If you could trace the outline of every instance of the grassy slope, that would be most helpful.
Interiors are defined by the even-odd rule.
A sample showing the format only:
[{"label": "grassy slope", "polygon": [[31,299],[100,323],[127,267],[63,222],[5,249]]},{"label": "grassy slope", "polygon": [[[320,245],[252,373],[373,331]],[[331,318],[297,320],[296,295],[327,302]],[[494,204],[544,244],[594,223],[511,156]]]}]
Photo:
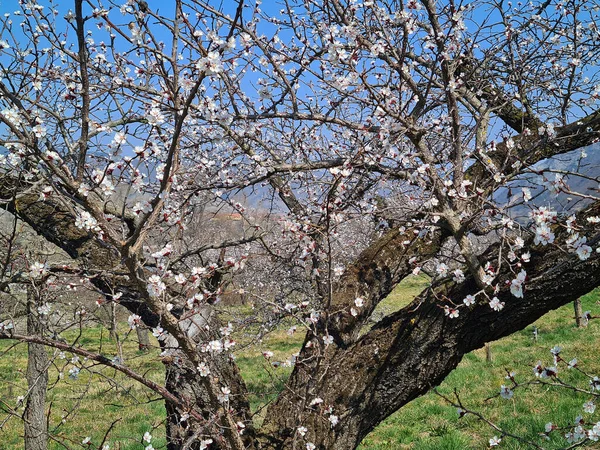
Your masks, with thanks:
[{"label": "grassy slope", "polygon": [[[470,353],[440,387],[442,393],[451,393],[456,387],[466,406],[478,410],[507,429],[534,437],[548,421],[568,425],[581,413],[585,395],[563,392],[558,396],[553,392],[537,388],[517,392],[513,400],[494,399],[488,402],[483,400],[496,393],[504,382],[505,369],[516,370],[521,380],[530,379],[532,365],[539,360],[550,363],[551,359],[550,348],[556,344],[562,345],[565,358],[577,357],[588,373],[600,374],[600,361],[597,350],[600,334],[600,324],[593,320],[587,329],[575,329],[571,304],[561,309],[550,313],[536,324],[540,330],[539,341],[533,342],[531,327],[492,344],[493,363],[486,363],[483,349]],[[102,441],[105,431],[113,421],[120,419],[109,436],[110,448],[123,450],[144,449],[141,440],[144,431],[152,431],[154,448],[164,447],[164,407],[147,390],[117,374],[117,383],[110,383],[102,375],[113,377],[115,372],[94,368],[103,375],[82,372],[78,380],[68,379],[68,369],[73,366],[65,360],[56,359],[56,365],[51,368],[51,382],[57,380],[58,368],[63,368],[65,375],[49,393],[51,428],[55,428],[57,439],[73,448],[86,436],[91,436],[96,446]],[[487,440],[496,433],[471,417],[458,420],[455,409],[445,404],[442,399],[431,393],[418,399],[389,418],[365,439],[360,449],[477,449],[487,447]],[[237,359],[252,393],[251,402],[255,410],[278,393],[291,369],[283,367],[272,368],[260,352],[266,349],[273,351],[275,361],[286,360],[298,347],[302,339],[298,334],[290,338],[284,330],[272,334],[258,345],[242,350]],[[3,340],[0,345],[0,405],[16,406],[16,396],[24,394],[24,373],[26,366],[26,348],[23,344],[12,348]],[[156,358],[158,351],[154,350],[149,354],[138,354],[135,342],[129,340],[124,343],[124,352],[130,366],[160,382],[163,376],[161,364]],[[22,424],[14,416],[3,422],[7,414],[0,414],[0,449],[22,449]],[[408,302],[421,287],[423,280],[413,279],[408,281],[380,306],[380,315],[389,312]],[[99,328],[86,330],[82,342],[88,348],[97,350],[102,341],[104,355],[114,353],[114,343],[109,343]],[[583,298],[583,307],[598,316],[600,293],[596,292]],[[79,394],[85,392],[85,397],[68,421],[61,425],[61,416],[75,404]],[[527,448],[505,438],[501,448]],[[565,441],[557,439],[543,445],[549,449],[564,445]],[[577,379],[577,375],[570,372],[563,377]],[[65,448],[55,442],[50,448]],[[597,421],[600,417],[597,412],[592,418]],[[261,410],[256,419],[260,423]]]}]

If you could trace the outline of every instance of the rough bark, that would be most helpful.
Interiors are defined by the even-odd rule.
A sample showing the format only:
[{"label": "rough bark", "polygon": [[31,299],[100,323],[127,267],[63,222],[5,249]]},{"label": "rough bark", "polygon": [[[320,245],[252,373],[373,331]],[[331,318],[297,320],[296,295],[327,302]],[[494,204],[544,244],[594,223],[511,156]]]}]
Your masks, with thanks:
[{"label": "rough bark", "polygon": [[[252,448],[254,431],[246,395],[246,387],[237,366],[227,353],[211,354],[210,371],[208,375],[216,385],[228,387],[231,391],[228,402],[224,402],[221,407],[228,408],[233,411],[237,421],[243,423],[246,431],[242,437],[247,448]],[[214,416],[214,405],[199,376],[189,360],[173,355],[171,349],[163,359],[166,369],[165,386],[169,392],[173,392],[184,398],[194,399],[194,404],[207,420]],[[196,450],[200,448],[200,440],[207,437],[199,427],[186,419],[179,410],[167,402],[167,434],[168,450],[176,450],[183,449]],[[218,329],[220,323],[212,305],[207,305],[196,315],[183,321],[181,325],[188,335],[196,342],[206,342],[210,337],[205,330],[211,330]],[[161,345],[165,348],[172,349],[178,345],[174,339],[170,338]],[[223,448],[218,442],[214,442],[210,448]]]},{"label": "rough bark", "polygon": [[[532,247],[531,262],[527,265],[528,277],[524,299],[515,298],[506,286],[497,295],[506,307],[497,313],[486,303],[476,305],[455,319],[448,319],[438,299],[430,293],[417,298],[412,304],[381,320],[372,330],[350,346],[331,345],[323,350],[318,364],[312,364],[319,342],[313,342],[314,346],[303,348],[285,390],[269,409],[260,435],[264,448],[293,449],[301,439],[296,430],[301,425],[309,429],[306,439],[321,449],[340,448],[355,448],[376,425],[404,405],[437,385],[455,368],[466,353],[523,328],[549,311],[569,303],[600,285],[600,254],[596,252],[584,262],[556,246]],[[461,286],[450,283],[439,288],[438,292],[458,303],[467,295],[479,290],[470,276]],[[332,427],[323,411],[330,406],[339,418],[338,426]],[[599,215],[600,203],[596,203],[581,216]],[[600,240],[600,232],[587,241],[596,246]],[[308,406],[315,397],[324,401],[312,407]],[[564,232],[557,231],[557,240],[564,239]],[[497,249],[492,247],[487,256],[491,257]],[[499,276],[511,277],[506,271]]]},{"label": "rough bark", "polygon": [[[45,413],[45,405],[48,380],[48,356],[44,345],[36,343],[28,343],[28,360],[26,376],[28,385],[28,392],[24,415],[24,440],[25,450],[46,450],[48,440],[47,423]],[[43,324],[40,320],[37,309],[39,303],[34,287],[29,287],[27,293],[27,331],[29,335],[43,335]]]},{"label": "rough bark", "polygon": [[[17,180],[5,176],[2,181],[8,184],[3,187],[8,190],[16,189],[23,192],[15,201],[7,205],[6,209],[28,224],[39,234],[59,247],[75,260],[77,265],[84,271],[89,271],[91,282],[112,301],[112,294],[116,292],[123,293],[118,302],[132,313],[139,315],[146,326],[153,328],[159,325],[161,319],[144,301],[137,285],[128,278],[126,268],[122,266],[120,256],[113,250],[90,233],[76,227],[74,214],[63,203],[52,198],[39,202],[39,193],[29,185],[12,184]],[[213,416],[215,412],[212,402],[208,402],[206,386],[202,387],[202,380],[191,376],[191,368],[185,358],[180,355],[174,358],[167,357],[163,361],[166,366],[166,384],[173,389],[172,393],[206,417]],[[211,368],[220,384],[228,387],[231,391],[229,409],[235,421],[239,421],[247,425],[245,440],[250,446],[253,430],[251,424],[246,387],[236,365],[228,358],[215,358]],[[210,325],[208,333],[196,333],[197,342],[210,340],[218,338],[219,328],[218,320],[214,314],[210,314]],[[167,402],[168,410],[175,413],[169,415],[168,430],[182,430],[181,412]],[[173,435],[170,450],[180,449],[189,437],[190,429],[178,435]],[[218,441],[221,436],[213,435],[214,443],[212,448],[218,448]],[[205,321],[204,317],[193,317],[188,320]],[[231,430],[223,429],[222,433],[231,433]]]},{"label": "rough bark", "polygon": [[[492,311],[487,304],[478,305],[456,319],[447,319],[439,302],[431,293],[420,297],[411,305],[379,322],[371,331],[361,337],[357,331],[365,319],[361,314],[355,317],[347,312],[356,294],[367,294],[367,309],[373,308],[411,268],[408,262],[413,253],[397,246],[403,242],[400,235],[390,232],[367,250],[351,268],[332,298],[332,303],[337,309],[319,325],[335,332],[334,344],[325,347],[320,340],[309,334],[302,351],[284,391],[270,407],[256,447],[272,449],[292,448],[301,440],[296,430],[299,425],[310,429],[305,440],[313,442],[320,448],[354,448],[381,420],[443,380],[467,352],[523,328],[550,310],[571,302],[600,284],[599,254],[595,253],[584,263],[554,246],[534,248],[528,270],[529,280],[525,299],[516,299],[505,289],[497,295],[507,306],[500,312]],[[139,314],[148,326],[157,326],[158,318],[141,299],[138,288],[129,282],[115,257],[92,237],[73,226],[73,218],[58,203],[38,202],[36,197],[26,202],[22,196],[12,210],[48,239],[58,244],[87,268],[104,268],[116,275],[108,278],[98,275],[92,281],[105,292],[123,292],[120,302],[131,311]],[[205,388],[184,358],[167,359],[167,386],[204,414],[214,414],[214,404],[207,401]],[[215,360],[213,375],[233,390],[229,406],[237,420],[250,424],[245,388],[236,365],[225,358]],[[198,429],[186,428],[180,412],[169,405],[170,450],[181,449],[189,438],[196,446]],[[442,287],[441,293],[457,302],[477,290],[471,278],[459,286],[449,284]],[[433,230],[415,254],[435,254],[442,236],[440,231]],[[333,428],[323,411],[331,406],[340,423]],[[253,447],[252,430],[247,430],[246,444]],[[585,213],[598,216],[598,203]],[[310,407],[310,402],[319,396],[324,403]],[[590,245],[597,246],[598,235],[589,240]],[[58,222],[52,218],[57,211],[63,216]]]},{"label": "rough bark", "polygon": [[[319,325],[322,330],[327,329],[328,333],[333,336],[337,343],[345,345],[355,341],[376,307],[394,288],[402,280],[411,273],[416,266],[432,257],[439,251],[442,241],[447,235],[439,229],[433,229],[425,238],[417,238],[420,230],[411,228],[402,232],[397,229],[390,230],[362,253],[353,264],[348,267],[336,287],[329,309],[334,312]],[[352,311],[356,297],[362,298],[364,302],[363,306]]]}]

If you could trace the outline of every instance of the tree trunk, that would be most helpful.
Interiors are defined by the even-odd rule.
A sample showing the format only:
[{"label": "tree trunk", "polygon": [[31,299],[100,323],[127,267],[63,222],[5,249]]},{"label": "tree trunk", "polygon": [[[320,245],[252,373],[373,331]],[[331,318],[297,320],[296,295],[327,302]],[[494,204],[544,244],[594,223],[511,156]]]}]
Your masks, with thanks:
[{"label": "tree trunk", "polygon": [[582,299],[578,298],[573,302],[574,308],[574,310],[576,325],[579,329],[580,328],[584,327],[583,320],[583,314],[581,300]]},{"label": "tree trunk", "polygon": [[[26,376],[28,385],[28,393],[24,416],[24,440],[25,450],[46,450],[48,438],[47,425],[45,414],[45,404],[48,379],[48,357],[43,344],[28,343],[28,360]],[[39,298],[34,287],[29,287],[27,293],[27,331],[29,335],[43,335],[43,324],[38,314]]]},{"label": "tree trunk", "polygon": [[[455,368],[466,353],[527,326],[549,311],[574,301],[600,284],[600,253],[593,252],[585,262],[556,246],[531,246],[531,260],[526,266],[528,279],[523,299],[513,297],[506,285],[500,284],[496,295],[506,306],[500,311],[493,311],[485,300],[463,310],[456,319],[445,316],[442,308],[445,298],[456,304],[480,289],[471,276],[459,285],[449,282],[418,297],[412,304],[381,320],[368,332],[361,334],[361,329],[378,300],[384,297],[410,267],[412,249],[419,254],[433,253],[438,247],[438,235],[424,248],[419,242],[403,250],[401,236],[390,234],[375,243],[365,255],[366,260],[354,265],[340,281],[349,285],[336,289],[331,301],[336,313],[321,317],[317,327],[319,336],[308,334],[293,371],[283,391],[270,406],[257,439],[261,449],[299,449],[310,441],[319,449],[352,449],[386,417],[438,384]],[[196,446],[205,435],[222,442],[220,434],[235,433],[235,422],[242,421],[246,425],[248,446],[253,446],[245,387],[236,367],[225,352],[217,355],[204,354],[210,364],[212,385],[229,387],[232,392],[228,406],[207,399],[207,384],[197,375],[193,376],[188,357],[179,351],[167,358],[167,386],[173,394],[186,400],[194,410],[210,420],[218,416],[224,407],[231,411],[234,425],[215,422],[216,432],[203,435],[204,420],[185,421],[185,413],[169,406],[169,450],[182,449],[190,437]],[[96,242],[90,235],[74,227],[72,216],[57,203],[38,202],[36,192],[19,197],[19,208],[8,205],[48,239],[58,244],[74,258],[81,258],[90,267],[115,272],[120,268],[120,257]],[[91,281],[104,292],[122,292],[121,304],[141,317],[148,326],[155,327],[160,320],[144,300],[137,286],[123,276],[98,277]],[[198,333],[198,342],[207,342],[218,337],[219,326],[216,322]],[[587,217],[600,215],[600,202],[596,202],[578,216],[577,220],[584,224]],[[365,296],[365,304],[357,316],[351,314],[351,307],[357,295]],[[499,249],[493,245],[480,259],[486,261],[497,259]],[[504,264],[497,280],[509,280],[515,277]],[[321,331],[328,331],[335,341],[325,347]],[[566,238],[566,230],[556,226],[556,242]],[[600,234],[594,233],[588,241],[595,247],[600,240]],[[300,425],[309,429],[304,437],[297,431]],[[217,441],[211,448],[219,448]]]},{"label": "tree trunk", "polygon": [[489,342],[485,344],[486,358],[486,362],[490,363],[493,361],[493,357],[491,348],[491,344]]},{"label": "tree trunk", "polygon": [[150,342],[148,329],[145,327],[138,326],[137,328],[136,326],[136,330],[138,341],[138,347],[140,351],[148,351],[150,348]]},{"label": "tree trunk", "polygon": [[[165,379],[165,386],[167,390],[191,401],[204,416],[208,420],[214,420],[215,408],[203,383],[197,372],[186,358],[182,358],[171,350],[177,347],[177,342],[170,335],[166,340],[161,342],[161,347],[171,349],[163,359],[166,368]],[[216,385],[228,387],[231,392],[228,402],[224,402],[221,406],[229,408],[238,423],[242,423],[245,427],[242,438],[247,449],[253,448],[253,441],[254,431],[244,383],[237,366],[227,353],[211,354],[207,360],[211,372],[207,376],[211,378]],[[167,402],[166,407],[167,414],[166,427],[168,450],[198,450],[200,446],[200,441],[208,437],[200,424],[194,424],[186,420],[182,412]],[[206,305],[197,315],[183,321],[181,325],[188,335],[196,341],[201,341],[209,338],[203,333],[205,329],[213,330],[212,338],[218,337],[213,333],[219,328],[218,318],[211,305]],[[209,436],[214,440],[209,449],[227,449],[214,436]],[[223,430],[223,434],[230,432],[237,433],[239,430]]]},{"label": "tree trunk", "polygon": [[[600,253],[593,252],[587,260],[581,261],[576,255],[566,254],[558,247],[531,246],[531,262],[526,266],[528,279],[524,299],[514,297],[506,284],[495,294],[505,306],[501,311],[494,311],[487,302],[480,302],[461,313],[456,319],[444,315],[439,299],[444,295],[456,304],[479,289],[471,275],[462,284],[446,283],[433,292],[427,291],[408,306],[378,322],[370,331],[353,342],[337,340],[325,348],[317,337],[308,336],[284,390],[270,407],[258,436],[264,449],[289,449],[302,448],[310,441],[319,449],[353,449],[383,420],[395,411],[439,384],[458,364],[466,353],[524,328],[549,311],[570,303],[600,285]],[[580,220],[600,214],[600,201],[580,215]],[[482,256],[482,260],[491,260],[498,250],[494,245]],[[515,276],[505,267],[497,279],[509,279]],[[566,232],[557,228],[557,239],[564,239]],[[309,430],[301,437],[297,429],[302,426]],[[598,242],[600,235],[596,234],[590,241]],[[336,416],[337,422],[331,419],[332,414]]]}]

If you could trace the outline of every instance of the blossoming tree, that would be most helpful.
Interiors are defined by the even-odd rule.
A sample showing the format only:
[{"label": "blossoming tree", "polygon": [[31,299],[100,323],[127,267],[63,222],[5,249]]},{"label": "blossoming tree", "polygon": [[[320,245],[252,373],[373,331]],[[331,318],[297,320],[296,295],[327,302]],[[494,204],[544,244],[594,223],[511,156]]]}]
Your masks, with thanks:
[{"label": "blossoming tree", "polygon": [[[119,370],[165,397],[169,449],[192,448],[354,448],[379,422],[444,379],[467,352],[525,327],[548,311],[572,301],[600,284],[598,165],[595,144],[600,136],[598,57],[600,42],[594,2],[581,0],[520,3],[365,0],[282,1],[277,7],[243,0],[221,7],[198,0],[106,2],[74,0],[71,7],[33,0],[4,15],[0,25],[2,207],[69,255],[73,264],[57,268],[29,260],[29,270],[9,270],[10,253],[2,273],[2,287],[37,270],[73,273],[104,295],[104,302],[117,302],[130,311],[129,324],[149,326],[162,345],[166,382],[161,386],[132,371],[124,363],[40,334],[19,333],[9,316],[0,318],[0,336],[65,350]],[[245,274],[244,289],[306,334],[292,372],[258,430],[253,424],[246,387],[234,360],[236,323],[223,324],[217,300],[228,275],[237,271]],[[407,276],[424,270],[432,282],[411,304],[367,327],[377,305]],[[238,235],[206,240],[200,222],[192,234],[189,227],[199,204],[230,210],[243,224]],[[274,292],[253,293],[253,283],[263,280]],[[236,198],[242,192],[258,207],[244,207]],[[258,220],[258,211],[269,211],[269,220]],[[115,191],[125,192],[123,201],[114,201]]]}]

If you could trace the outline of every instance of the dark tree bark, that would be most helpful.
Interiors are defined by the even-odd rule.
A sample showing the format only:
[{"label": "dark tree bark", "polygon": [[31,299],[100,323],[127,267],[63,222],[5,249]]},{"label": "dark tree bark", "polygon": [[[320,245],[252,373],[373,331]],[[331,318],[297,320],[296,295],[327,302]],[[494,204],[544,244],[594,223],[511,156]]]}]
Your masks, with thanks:
[{"label": "dark tree bark", "polygon": [[[414,256],[435,254],[444,235],[438,230],[432,230],[432,235],[412,249],[401,245],[405,236],[390,232],[366,250],[343,278],[332,299],[338,311],[317,326],[321,329],[327,328],[334,337],[334,344],[324,347],[321,341],[309,334],[302,350],[284,391],[270,407],[264,424],[254,443],[245,387],[236,365],[226,357],[214,361],[211,367],[212,375],[231,388],[232,394],[229,406],[235,417],[248,427],[245,437],[247,446],[274,449],[294,448],[298,440],[297,426],[306,426],[310,431],[306,438],[321,448],[354,448],[381,421],[407,403],[441,382],[466,353],[527,326],[547,312],[575,300],[600,284],[600,254],[594,252],[588,260],[582,261],[554,246],[534,247],[528,270],[529,281],[524,299],[515,299],[506,288],[497,295],[507,306],[500,312],[492,311],[487,304],[477,305],[456,319],[447,319],[433,292],[425,293],[412,304],[379,322],[369,333],[361,336],[357,328],[361,328],[368,314],[352,316],[349,307],[357,294],[366,296],[366,310],[374,308],[412,268],[408,261]],[[61,213],[60,204],[26,202],[20,197],[18,213],[40,232],[88,266],[119,272],[118,258],[111,257],[113,266],[107,266],[106,250],[79,229],[63,225],[74,222],[65,220],[49,228],[36,225],[52,220],[52,213]],[[173,393],[189,400],[189,404],[208,417],[215,412],[204,385],[184,358],[164,358],[167,365],[167,385]],[[124,276],[107,279],[96,276],[93,283],[105,292],[124,292],[119,303],[138,315],[152,328],[158,324],[158,318],[142,300],[136,287]],[[171,450],[182,448],[190,438],[193,446],[200,442],[194,436],[202,430],[187,426],[179,411],[169,405],[168,430]],[[458,287],[450,283],[438,288],[445,296],[458,302],[477,289],[473,279],[469,278]],[[332,407],[340,422],[333,428],[324,413],[324,406]],[[586,216],[600,214],[597,202],[580,215],[583,222]],[[595,247],[600,238],[598,233],[587,241]],[[323,399],[322,405],[308,406],[315,397]],[[190,332],[194,339],[206,340],[208,336]],[[485,257],[492,260],[496,248],[491,248]],[[210,311],[202,320],[217,320]],[[564,238],[561,230],[556,230],[557,240]]]},{"label": "dark tree bark", "polygon": [[[351,344],[338,341],[326,348],[321,348],[321,355],[317,357],[319,342],[308,337],[284,391],[270,407],[259,435],[266,449],[291,449],[298,445],[297,427],[304,426],[310,430],[306,438],[320,449],[355,448],[370,431],[392,413],[440,383],[458,364],[465,354],[523,328],[548,312],[571,302],[600,285],[600,254],[596,251],[588,260],[580,261],[574,254],[566,254],[559,247],[532,247],[531,261],[527,267],[529,281],[524,299],[515,298],[506,286],[497,295],[506,307],[497,313],[486,304],[477,304],[458,318],[449,319],[432,293],[425,293],[408,306],[382,320],[368,333]],[[457,303],[478,289],[473,278],[469,277],[466,282],[459,285],[448,283],[438,289],[438,294],[443,294]],[[600,201],[578,216],[580,220],[600,214]],[[322,410],[331,406],[340,422],[333,428]],[[595,246],[600,240],[599,230],[589,242]],[[317,397],[323,402],[310,408],[306,406]],[[557,240],[564,237],[565,230],[557,230]],[[488,258],[495,254],[497,247],[487,251]],[[312,346],[305,345],[312,340]]]},{"label": "dark tree bark", "polygon": [[[47,421],[45,414],[45,405],[48,382],[48,357],[45,345],[34,343],[28,343],[28,360],[26,376],[28,385],[28,394],[24,414],[24,440],[25,450],[46,450],[48,441]],[[42,336],[44,327],[37,310],[40,305],[39,298],[34,287],[29,286],[27,292],[27,334],[37,336]]]},{"label": "dark tree bark", "polygon": [[[50,199],[43,202],[39,201],[39,193],[29,192],[8,205],[7,209],[29,225],[39,234],[65,251],[82,270],[92,269],[95,275],[89,279],[111,302],[113,292],[123,293],[118,302],[132,313],[139,315],[146,326],[152,328],[157,327],[160,322],[159,316],[144,302],[138,286],[130,280],[118,254],[99,241],[91,234],[75,226],[75,217],[61,202]],[[215,411],[213,407],[214,402],[210,401],[205,382],[192,374],[192,367],[187,359],[176,356],[163,358],[166,369],[166,384],[173,394],[184,400],[190,407],[202,413],[204,417],[214,417]],[[246,429],[243,439],[249,447],[253,438],[253,430],[245,384],[235,364],[227,355],[214,360],[211,366],[212,378],[222,385],[228,386],[231,391],[229,409],[234,421],[245,423]],[[167,402],[168,420],[167,428],[170,450],[181,449],[190,440],[189,450],[199,447],[192,438],[199,430],[181,420],[182,412]],[[220,323],[209,306],[205,313],[189,319],[181,326],[187,329],[189,336],[197,341],[204,341],[218,338]],[[222,434],[231,433],[237,434],[237,430],[225,429],[218,434],[211,436],[214,441],[212,448],[219,448],[219,441],[223,441]],[[209,332],[198,333],[198,327],[189,326],[189,323],[202,323],[209,322]],[[30,185],[8,185],[7,190],[24,189]],[[101,270],[110,275],[100,277],[96,272]],[[12,180],[6,176],[2,182]],[[177,343],[171,343],[171,347],[176,347]]]}]

